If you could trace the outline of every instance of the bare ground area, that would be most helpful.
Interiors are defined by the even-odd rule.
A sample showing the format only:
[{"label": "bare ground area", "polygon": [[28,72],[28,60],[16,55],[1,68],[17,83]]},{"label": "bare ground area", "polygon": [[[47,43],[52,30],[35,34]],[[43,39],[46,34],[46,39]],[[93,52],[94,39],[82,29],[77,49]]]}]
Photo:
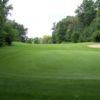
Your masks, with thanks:
[{"label": "bare ground area", "polygon": [[94,44],[88,45],[88,47],[95,48],[100,48],[100,44],[98,43],[99,44]]}]

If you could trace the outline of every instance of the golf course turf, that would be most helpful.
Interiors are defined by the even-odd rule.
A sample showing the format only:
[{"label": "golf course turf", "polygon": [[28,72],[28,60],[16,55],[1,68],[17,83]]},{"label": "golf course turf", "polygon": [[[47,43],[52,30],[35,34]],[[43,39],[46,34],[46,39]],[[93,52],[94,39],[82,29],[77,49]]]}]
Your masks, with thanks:
[{"label": "golf course turf", "polygon": [[73,44],[75,43],[63,44],[31,44],[17,43],[13,43],[13,45],[0,48],[0,100],[100,100],[100,48],[89,48],[88,45],[93,43],[79,43]]}]

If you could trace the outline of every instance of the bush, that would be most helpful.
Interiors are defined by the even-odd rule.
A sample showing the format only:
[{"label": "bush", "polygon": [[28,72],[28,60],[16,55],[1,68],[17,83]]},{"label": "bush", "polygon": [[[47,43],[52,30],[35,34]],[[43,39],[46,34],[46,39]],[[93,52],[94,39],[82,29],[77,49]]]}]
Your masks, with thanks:
[{"label": "bush", "polygon": [[36,37],[33,39],[34,44],[40,44],[40,38]]},{"label": "bush", "polygon": [[7,36],[6,34],[5,40],[6,44],[10,46],[11,45],[13,40],[12,41],[12,37],[9,33]]},{"label": "bush", "polygon": [[0,47],[4,45],[5,41],[4,35],[0,33]]},{"label": "bush", "polygon": [[26,42],[32,44],[33,43],[33,39],[32,38],[28,38]]},{"label": "bush", "polygon": [[44,35],[42,39],[42,43],[45,44],[51,44],[52,42],[52,37],[48,35]]},{"label": "bush", "polygon": [[100,30],[96,31],[95,31],[92,36],[93,41],[98,42],[100,42]]},{"label": "bush", "polygon": [[72,42],[77,43],[79,40],[79,33],[76,32],[72,34],[71,38]]},{"label": "bush", "polygon": [[4,30],[2,32],[1,30],[0,37],[0,47],[1,47],[7,44],[6,42],[6,38],[7,34]]}]

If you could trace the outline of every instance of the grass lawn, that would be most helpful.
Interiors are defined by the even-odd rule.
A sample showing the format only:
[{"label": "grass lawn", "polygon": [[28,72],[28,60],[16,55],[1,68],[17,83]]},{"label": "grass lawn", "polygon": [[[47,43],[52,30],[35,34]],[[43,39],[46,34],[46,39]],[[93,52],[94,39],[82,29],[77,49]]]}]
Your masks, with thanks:
[{"label": "grass lawn", "polygon": [[0,100],[100,100],[100,49],[88,48],[87,45],[92,43],[65,44],[47,45],[43,45],[41,44],[37,45],[18,43],[14,43],[13,46],[0,48]]}]

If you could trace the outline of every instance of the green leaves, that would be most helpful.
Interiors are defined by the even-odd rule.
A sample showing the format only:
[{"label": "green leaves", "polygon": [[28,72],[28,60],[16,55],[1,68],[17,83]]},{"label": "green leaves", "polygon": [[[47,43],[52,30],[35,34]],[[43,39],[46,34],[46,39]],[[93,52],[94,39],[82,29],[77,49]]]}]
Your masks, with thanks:
[{"label": "green leaves", "polygon": [[[12,8],[12,6],[10,5],[8,5],[8,1],[10,0],[0,0],[0,46],[3,46],[1,45],[6,44],[5,40],[6,42],[6,37],[5,33],[7,33],[7,31],[5,29],[6,22],[7,16],[9,12]],[[8,31],[8,33],[9,33],[9,32]]]},{"label": "green leaves", "polygon": [[93,0],[83,0],[83,2],[78,8],[76,11],[78,17],[80,21],[80,23],[81,21],[84,26],[85,27],[89,26],[95,17],[96,15],[95,6],[95,2],[94,4]]},{"label": "green leaves", "polygon": [[100,30],[100,0],[95,1],[95,2],[92,0],[83,0],[82,4],[77,8],[76,13],[78,15],[74,16],[68,16],[60,21],[60,22],[57,23],[55,27],[55,32],[53,34],[53,40],[55,43],[70,42],[84,42],[93,41],[92,37],[95,31],[96,32],[98,30]]}]

